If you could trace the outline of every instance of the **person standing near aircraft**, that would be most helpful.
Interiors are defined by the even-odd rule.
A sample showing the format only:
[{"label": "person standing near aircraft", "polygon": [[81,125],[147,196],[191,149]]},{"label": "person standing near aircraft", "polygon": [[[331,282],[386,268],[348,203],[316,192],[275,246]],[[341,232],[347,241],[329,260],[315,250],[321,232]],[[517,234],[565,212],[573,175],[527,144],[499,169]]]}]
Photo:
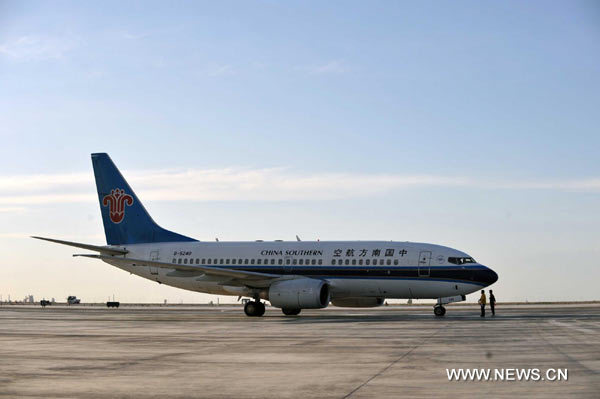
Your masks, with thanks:
[{"label": "person standing near aircraft", "polygon": [[479,303],[481,308],[481,312],[480,317],[485,317],[485,312],[486,300],[485,291],[483,290],[481,290],[481,294],[480,298],[478,302]]},{"label": "person standing near aircraft", "polygon": [[490,306],[492,314],[492,316],[495,316],[495,306],[496,300],[492,290],[489,290],[490,300]]}]

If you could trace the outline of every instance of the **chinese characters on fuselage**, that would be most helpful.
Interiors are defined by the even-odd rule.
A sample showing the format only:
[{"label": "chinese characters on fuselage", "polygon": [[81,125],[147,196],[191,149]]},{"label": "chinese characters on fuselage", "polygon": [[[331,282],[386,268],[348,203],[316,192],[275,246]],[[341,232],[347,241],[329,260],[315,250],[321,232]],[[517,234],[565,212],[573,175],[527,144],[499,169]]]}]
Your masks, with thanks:
[{"label": "chinese characters on fuselage", "polygon": [[[353,257],[357,256],[360,257],[364,257],[368,256],[368,250],[366,249],[354,250],[356,249],[346,249],[345,252],[341,249],[335,249],[333,253],[333,257],[341,257],[343,253],[347,257]],[[382,249],[372,249],[370,256],[375,257],[379,257],[382,253]],[[385,257],[393,257],[395,253],[395,249],[385,249],[384,254]],[[408,253],[405,249],[403,249],[397,252],[402,257]]]}]

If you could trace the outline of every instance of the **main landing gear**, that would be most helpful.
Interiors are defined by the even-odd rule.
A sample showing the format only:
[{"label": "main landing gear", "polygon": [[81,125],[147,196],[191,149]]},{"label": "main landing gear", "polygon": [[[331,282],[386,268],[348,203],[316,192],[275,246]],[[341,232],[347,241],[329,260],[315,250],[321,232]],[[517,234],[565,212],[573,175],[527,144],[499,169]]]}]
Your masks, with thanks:
[{"label": "main landing gear", "polygon": [[301,311],[301,309],[297,308],[282,308],[282,311],[284,315],[293,316],[298,315]]},{"label": "main landing gear", "polygon": [[445,307],[440,305],[436,305],[434,308],[434,314],[439,317],[444,316],[446,312],[446,311]]},{"label": "main landing gear", "polygon": [[245,304],[244,309],[245,314],[250,317],[259,317],[264,315],[265,311],[265,304],[259,301],[250,301]]}]

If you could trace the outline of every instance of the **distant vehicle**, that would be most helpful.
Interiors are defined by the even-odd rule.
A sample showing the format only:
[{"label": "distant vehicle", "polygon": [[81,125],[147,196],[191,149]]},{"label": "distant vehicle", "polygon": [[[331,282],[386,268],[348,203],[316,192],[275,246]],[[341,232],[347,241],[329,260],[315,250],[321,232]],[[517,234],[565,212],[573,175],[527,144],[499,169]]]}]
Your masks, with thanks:
[{"label": "distant vehicle", "polygon": [[[436,316],[443,316],[446,312],[444,304],[466,300],[465,296],[497,282],[498,276],[494,271],[480,263],[464,252],[448,247],[424,243],[381,241],[310,241],[203,242],[165,229],[156,224],[106,152],[91,155],[107,246],[103,246],[39,237],[35,238],[98,252],[98,254],[83,254],[75,255],[98,259],[126,271],[159,283],[193,291],[253,298],[244,305],[245,315],[259,317],[265,313],[265,304],[260,300],[267,300],[286,315],[298,315],[302,309],[326,308],[330,303],[342,307],[374,307],[383,305],[385,299],[438,299],[433,311]],[[388,220],[392,224],[402,221]]]},{"label": "distant vehicle", "polygon": [[108,301],[106,304],[108,308],[113,307],[118,308],[120,306],[120,302],[116,301]]},{"label": "distant vehicle", "polygon": [[48,306],[52,304],[53,303],[47,300],[44,299],[40,301],[40,305],[43,307]]},{"label": "distant vehicle", "polygon": [[80,304],[80,299],[79,299],[75,296],[68,296],[67,298],[67,302],[69,305]]}]

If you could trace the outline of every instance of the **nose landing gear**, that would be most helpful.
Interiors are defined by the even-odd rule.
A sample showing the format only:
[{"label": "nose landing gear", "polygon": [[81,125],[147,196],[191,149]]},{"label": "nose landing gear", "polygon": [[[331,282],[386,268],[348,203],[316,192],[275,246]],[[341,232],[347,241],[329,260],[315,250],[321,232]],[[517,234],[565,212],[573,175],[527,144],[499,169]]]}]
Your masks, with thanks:
[{"label": "nose landing gear", "polygon": [[245,304],[244,309],[245,314],[250,317],[259,317],[264,315],[265,311],[265,304],[259,301],[250,301]]},{"label": "nose landing gear", "polygon": [[443,305],[450,303],[463,301],[467,299],[466,298],[465,295],[459,295],[455,296],[438,298],[437,303],[434,307],[434,314],[439,317],[441,317],[445,315],[446,311],[445,307]]}]

